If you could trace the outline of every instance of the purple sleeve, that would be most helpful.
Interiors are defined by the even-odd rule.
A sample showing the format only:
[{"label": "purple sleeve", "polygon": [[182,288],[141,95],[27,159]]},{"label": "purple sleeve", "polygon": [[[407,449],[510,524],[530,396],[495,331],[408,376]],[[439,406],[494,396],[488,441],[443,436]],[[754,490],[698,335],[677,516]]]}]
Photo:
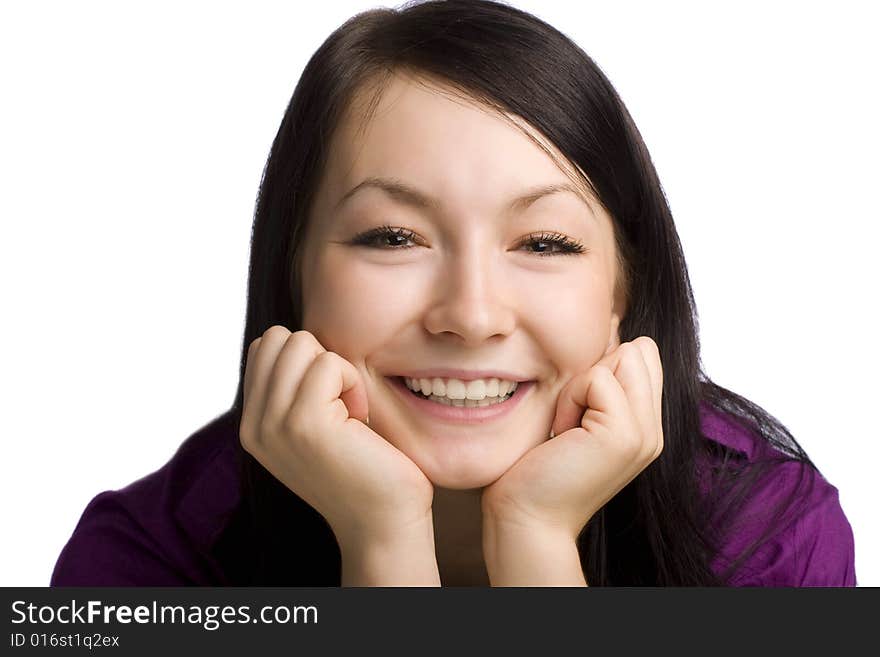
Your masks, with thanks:
[{"label": "purple sleeve", "polygon": [[189,584],[187,578],[168,564],[155,537],[141,527],[118,500],[118,492],[108,491],[98,495],[87,506],[74,532],[58,558],[49,586],[181,586]]},{"label": "purple sleeve", "polygon": [[839,503],[838,492],[832,487],[831,491],[795,524],[793,535],[793,543],[795,547],[798,567],[796,571],[800,577],[798,586],[856,586],[854,563],[854,541],[852,529]]},{"label": "purple sleeve", "polygon": [[[729,559],[769,529],[769,535],[745,561],[729,583],[733,586],[795,587],[851,587],[856,585],[853,532],[839,502],[838,490],[830,484],[813,468],[794,462],[776,466],[775,474],[758,487],[752,499],[745,505],[741,515],[742,522],[728,540],[723,551]],[[777,509],[793,493],[793,501],[781,516],[771,515],[771,509]]]}]

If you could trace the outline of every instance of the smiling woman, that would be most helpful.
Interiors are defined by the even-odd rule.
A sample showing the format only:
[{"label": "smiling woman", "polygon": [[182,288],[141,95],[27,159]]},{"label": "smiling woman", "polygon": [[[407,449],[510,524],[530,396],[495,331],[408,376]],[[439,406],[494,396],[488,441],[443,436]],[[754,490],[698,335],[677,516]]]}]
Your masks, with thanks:
[{"label": "smiling woman", "polygon": [[233,408],[190,437],[166,467],[123,490],[104,492],[92,501],[56,565],[53,584],[400,585],[854,585],[852,532],[831,486],[784,427],[757,405],[711,382],[701,370],[692,290],[675,226],[645,145],[616,91],[591,59],[559,31],[528,14],[498,2],[452,0],[369,11],[354,17],[329,36],[307,64],[275,138],[262,180],[253,229],[247,315],[237,396]]},{"label": "smiling woman", "polygon": [[[388,75],[370,116],[346,114],[337,128],[311,209],[302,260],[303,326],[327,349],[343,355],[361,371],[369,400],[372,428],[415,462],[432,483],[443,488],[472,491],[488,486],[549,435],[556,399],[567,382],[616,348],[621,309],[612,298],[618,273],[612,218],[598,205],[589,204],[586,184],[574,185],[557,163],[563,154],[540,148],[536,133],[475,102],[466,102],[429,77],[395,73]],[[522,381],[519,393],[498,407],[457,411],[454,402],[478,401],[472,386]],[[387,383],[400,376],[416,377],[456,397],[451,408],[430,400],[423,402]],[[564,288],[567,305],[546,290]],[[508,370],[511,374],[486,375],[486,370]],[[478,498],[474,497],[475,521],[479,520]],[[461,370],[454,378],[439,369]],[[450,134],[471,135],[453,141]]]}]

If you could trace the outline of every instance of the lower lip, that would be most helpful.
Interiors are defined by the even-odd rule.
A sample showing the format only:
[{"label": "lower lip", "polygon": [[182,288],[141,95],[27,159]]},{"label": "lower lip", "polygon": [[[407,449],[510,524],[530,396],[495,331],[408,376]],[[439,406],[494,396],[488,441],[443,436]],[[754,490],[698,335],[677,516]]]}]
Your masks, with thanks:
[{"label": "lower lip", "polygon": [[535,381],[519,382],[513,394],[508,400],[494,405],[482,407],[461,407],[451,406],[419,397],[406,387],[402,377],[389,377],[392,386],[413,409],[440,420],[461,423],[481,423],[496,420],[506,416],[516,408],[524,397],[534,386]]}]

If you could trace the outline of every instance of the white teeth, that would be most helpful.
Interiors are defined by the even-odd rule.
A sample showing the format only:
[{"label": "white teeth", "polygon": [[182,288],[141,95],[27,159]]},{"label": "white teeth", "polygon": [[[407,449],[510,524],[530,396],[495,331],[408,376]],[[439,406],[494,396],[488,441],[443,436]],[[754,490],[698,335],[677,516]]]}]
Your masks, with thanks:
[{"label": "white teeth", "polygon": [[503,403],[501,398],[489,398],[481,400],[452,400],[447,397],[440,397],[432,395],[427,399],[430,401],[446,405],[460,407],[484,407]]},{"label": "white teeth", "polygon": [[462,381],[455,379],[451,379],[446,382],[446,396],[453,400],[464,400],[467,396],[467,385]]},{"label": "white teeth", "polygon": [[478,401],[503,397],[516,390],[517,382],[500,380],[496,378],[484,379],[479,379],[468,382],[456,379],[426,378],[415,378],[403,377],[407,387],[426,396],[444,397],[454,401]]},{"label": "white teeth", "polygon": [[466,390],[466,399],[471,400],[478,400],[483,399],[487,396],[486,391],[486,382],[482,380],[476,380],[469,383]]}]

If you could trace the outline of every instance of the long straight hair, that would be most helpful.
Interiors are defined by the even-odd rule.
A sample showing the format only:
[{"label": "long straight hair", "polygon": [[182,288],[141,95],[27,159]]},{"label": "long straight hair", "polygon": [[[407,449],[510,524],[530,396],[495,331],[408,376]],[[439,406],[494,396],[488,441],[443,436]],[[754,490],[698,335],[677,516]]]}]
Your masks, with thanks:
[{"label": "long straight hair", "polygon": [[[738,506],[778,460],[792,459],[815,468],[786,428],[762,408],[713,382],[704,374],[699,355],[697,312],[683,252],[666,199],[648,151],[630,115],[609,80],[586,53],[562,33],[532,15],[502,3],[483,0],[411,2],[396,9],[374,9],[354,16],[332,33],[308,61],[284,115],[262,175],[252,231],[247,306],[238,389],[230,413],[237,429],[240,423],[248,345],[272,325],[281,324],[293,332],[302,328],[301,249],[311,203],[328,155],[329,140],[357,93],[372,91],[373,107],[392,72],[405,71],[443,82],[449,88],[488,107],[524,118],[585,174],[595,196],[612,217],[619,260],[619,292],[625,296],[627,310],[619,328],[621,342],[649,335],[659,346],[664,374],[662,406],[664,449],[660,456],[591,518],[577,539],[583,569],[589,585],[725,585],[765,537],[759,537],[719,574],[711,565]],[[333,534],[324,520],[239,446],[243,500],[219,548],[236,584],[279,585],[338,585],[340,555]],[[733,417],[774,450],[775,457],[745,468],[741,455],[707,439],[701,431],[700,402]],[[698,493],[701,475],[712,483],[708,496]],[[703,456],[717,465],[702,471]],[[301,564],[324,564],[323,570]]]}]

